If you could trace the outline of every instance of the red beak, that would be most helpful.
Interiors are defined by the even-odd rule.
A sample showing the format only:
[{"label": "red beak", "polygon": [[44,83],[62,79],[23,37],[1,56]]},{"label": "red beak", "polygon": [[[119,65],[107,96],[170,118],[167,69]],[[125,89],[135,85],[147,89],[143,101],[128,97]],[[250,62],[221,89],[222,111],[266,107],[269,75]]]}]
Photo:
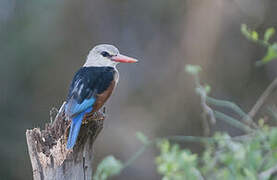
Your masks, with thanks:
[{"label": "red beak", "polygon": [[139,61],[135,59],[124,55],[119,54],[117,55],[112,57],[111,60],[116,62],[125,63],[134,63]]}]

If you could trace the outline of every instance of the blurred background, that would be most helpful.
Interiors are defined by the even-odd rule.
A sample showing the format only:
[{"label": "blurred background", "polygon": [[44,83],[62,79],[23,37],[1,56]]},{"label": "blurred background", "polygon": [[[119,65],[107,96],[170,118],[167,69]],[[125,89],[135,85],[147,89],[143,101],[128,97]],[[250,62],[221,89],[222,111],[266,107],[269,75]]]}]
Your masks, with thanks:
[{"label": "blurred background", "polygon": [[[194,82],[191,76],[184,73],[184,64],[197,64],[203,67],[201,79],[212,87],[211,96],[234,101],[246,111],[249,111],[259,96],[276,75],[276,61],[259,68],[254,66],[255,61],[260,60],[265,53],[265,49],[248,41],[240,32],[240,24],[245,23],[259,32],[263,32],[268,27],[277,27],[277,0],[173,0],[66,0],[0,0],[0,111],[1,115],[0,136],[0,173],[1,179],[15,179],[28,180],[32,178],[31,164],[29,159],[25,137],[25,130],[37,127],[44,127],[44,124],[50,121],[49,112],[52,107],[59,107],[66,98],[69,84],[75,72],[83,64],[90,49],[97,44],[106,43],[116,45],[122,53],[140,59],[139,64],[119,65],[120,82],[107,106],[108,117],[105,121],[104,127],[95,144],[95,166],[104,157],[111,154],[124,161],[133,155],[142,145],[135,137],[135,132],[140,131],[150,138],[172,135],[203,135],[200,100],[194,91]],[[122,174],[114,179],[159,179],[154,164],[155,148],[150,149],[131,166],[124,170]],[[212,130],[228,130],[226,125],[219,122]],[[194,152],[200,151],[199,146],[190,146]],[[229,130],[233,135],[238,132]]]}]

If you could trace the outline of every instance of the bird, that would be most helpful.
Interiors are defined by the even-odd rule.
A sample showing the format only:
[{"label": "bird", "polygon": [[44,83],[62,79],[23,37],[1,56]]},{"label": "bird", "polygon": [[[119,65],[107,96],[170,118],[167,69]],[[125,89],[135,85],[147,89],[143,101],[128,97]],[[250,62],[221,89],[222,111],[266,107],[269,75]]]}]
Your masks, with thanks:
[{"label": "bird", "polygon": [[68,95],[66,99],[65,110],[65,114],[66,118],[71,120],[70,130],[66,145],[67,149],[72,149],[76,143],[82,122],[86,114],[91,113],[97,112],[104,104],[108,99],[112,93],[118,82],[119,76],[118,71],[116,67],[119,63],[135,63],[139,61],[133,58],[120,54],[119,50],[115,46],[107,44],[101,44],[95,46],[89,53],[84,64],[75,74],[70,85]]}]

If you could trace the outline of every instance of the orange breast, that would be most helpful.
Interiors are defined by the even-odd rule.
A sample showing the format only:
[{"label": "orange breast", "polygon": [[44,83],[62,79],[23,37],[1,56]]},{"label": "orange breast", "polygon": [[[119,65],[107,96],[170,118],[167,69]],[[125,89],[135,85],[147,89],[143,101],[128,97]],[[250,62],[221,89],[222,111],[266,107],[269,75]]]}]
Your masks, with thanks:
[{"label": "orange breast", "polygon": [[92,112],[95,112],[99,110],[104,104],[110,96],[112,93],[116,83],[115,80],[113,80],[110,85],[107,89],[107,90],[100,94],[96,95],[96,100],[93,106],[93,108]]}]

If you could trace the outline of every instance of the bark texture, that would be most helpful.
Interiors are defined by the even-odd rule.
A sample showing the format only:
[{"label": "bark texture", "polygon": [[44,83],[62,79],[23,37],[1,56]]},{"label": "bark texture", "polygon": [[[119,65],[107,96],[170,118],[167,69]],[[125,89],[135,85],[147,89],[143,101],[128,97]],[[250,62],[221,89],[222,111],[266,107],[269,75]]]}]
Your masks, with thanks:
[{"label": "bark texture", "polygon": [[31,160],[33,171],[33,176],[34,180],[91,180],[92,178],[93,144],[97,136],[103,128],[103,124],[105,117],[100,111],[86,116],[81,127],[77,142],[72,150],[67,150],[66,146],[68,134],[70,127],[70,121],[65,120],[64,111],[64,105],[63,105],[57,115],[53,123],[46,124],[44,130],[36,128],[26,131],[26,136],[29,154]]}]

